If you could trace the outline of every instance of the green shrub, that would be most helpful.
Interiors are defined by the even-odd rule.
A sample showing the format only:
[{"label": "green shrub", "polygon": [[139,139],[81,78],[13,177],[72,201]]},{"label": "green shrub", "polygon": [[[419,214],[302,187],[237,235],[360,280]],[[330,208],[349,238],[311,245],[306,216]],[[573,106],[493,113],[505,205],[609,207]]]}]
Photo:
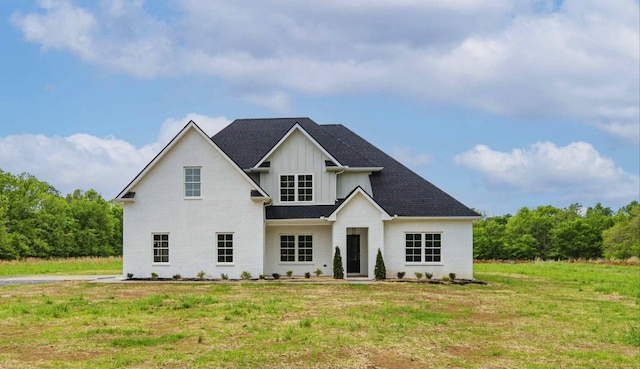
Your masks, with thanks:
[{"label": "green shrub", "polygon": [[311,273],[309,272],[305,272],[304,276],[306,277],[304,278],[308,278],[307,279],[311,277]]},{"label": "green shrub", "polygon": [[182,278],[180,274],[176,274],[172,277],[173,279],[174,280],[178,280]]},{"label": "green shrub", "polygon": [[452,281],[456,279],[456,274],[454,273],[449,273],[449,277]]},{"label": "green shrub", "polygon": [[127,279],[132,279],[134,275],[133,273],[127,273]]},{"label": "green shrub", "polygon": [[323,274],[323,271],[319,268],[317,268],[314,272],[314,273],[316,276],[317,277],[318,277]]},{"label": "green shrub", "polygon": [[446,276],[444,276],[440,279],[442,279],[442,281],[446,282],[450,281],[450,277]]},{"label": "green shrub", "polygon": [[280,274],[278,273],[272,273],[272,277],[275,279],[279,279],[280,278]]},{"label": "green shrub", "polygon": [[287,272],[286,270],[286,274],[288,278],[291,278],[293,273],[293,272],[292,270],[288,270]]},{"label": "green shrub", "polygon": [[429,272],[425,272],[425,278],[429,280],[433,277],[433,273]]},{"label": "green shrub", "polygon": [[197,278],[201,280],[204,279],[205,273],[205,272],[201,270],[201,272],[200,270],[197,274]]},{"label": "green shrub", "polygon": [[240,278],[243,280],[248,280],[252,278],[252,276],[250,272],[246,271],[242,271],[240,275]]},{"label": "green shrub", "polygon": [[378,249],[374,271],[374,275],[376,280],[382,280],[386,279],[386,269],[381,251],[382,250]]},{"label": "green shrub", "polygon": [[224,273],[221,273],[221,279],[224,280],[228,280],[228,274]]},{"label": "green shrub", "polygon": [[158,274],[155,272],[151,272],[151,279],[153,280],[157,280],[158,278]]},{"label": "green shrub", "polygon": [[341,256],[339,247],[337,245],[335,248],[335,252],[333,260],[333,278],[338,279],[343,279],[344,277],[344,270]]},{"label": "green shrub", "polygon": [[419,272],[414,272],[414,275],[417,277],[415,278],[419,280],[423,277],[423,273]]},{"label": "green shrub", "polygon": [[397,278],[399,279],[403,279],[406,273],[407,272],[397,272]]}]

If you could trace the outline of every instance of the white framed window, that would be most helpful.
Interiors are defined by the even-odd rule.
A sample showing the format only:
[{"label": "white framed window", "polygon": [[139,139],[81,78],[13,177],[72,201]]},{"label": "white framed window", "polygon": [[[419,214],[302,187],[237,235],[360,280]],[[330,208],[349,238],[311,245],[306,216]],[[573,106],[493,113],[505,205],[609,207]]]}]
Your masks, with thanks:
[{"label": "white framed window", "polygon": [[280,262],[287,263],[296,263],[294,262],[308,263],[313,262],[313,235],[280,235]]},{"label": "white framed window", "polygon": [[169,233],[158,233],[153,235],[153,263],[169,263]]},{"label": "white framed window", "polygon": [[296,175],[280,175],[280,202],[313,202],[313,174],[298,174]]},{"label": "white framed window", "polygon": [[233,233],[218,233],[217,236],[217,263],[233,263]]},{"label": "white framed window", "polygon": [[184,196],[188,198],[197,198],[201,197],[201,167],[184,167]]},{"label": "white framed window", "polygon": [[441,233],[405,233],[405,261],[408,263],[438,263],[442,261],[441,255],[442,245],[442,237]]}]

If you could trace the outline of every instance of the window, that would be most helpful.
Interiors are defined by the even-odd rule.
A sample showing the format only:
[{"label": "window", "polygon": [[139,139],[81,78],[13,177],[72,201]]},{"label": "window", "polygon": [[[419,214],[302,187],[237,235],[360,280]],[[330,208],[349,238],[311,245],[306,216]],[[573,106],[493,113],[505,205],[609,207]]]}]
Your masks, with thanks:
[{"label": "window", "polygon": [[153,263],[169,263],[169,234],[153,234]]},{"label": "window", "polygon": [[218,263],[233,263],[233,234],[217,234],[217,257]]},{"label": "window", "polygon": [[298,235],[298,262],[313,262],[313,244],[311,235]]},{"label": "window", "polygon": [[298,175],[298,201],[304,202],[308,202],[313,200],[313,182],[312,175]]},{"label": "window", "polygon": [[421,262],[421,249],[422,245],[421,244],[422,234],[406,234],[406,262]]},{"label": "window", "polygon": [[280,262],[313,262],[313,235],[281,235],[280,238],[281,245],[280,250]]},{"label": "window", "polygon": [[298,175],[280,175],[280,201],[285,202],[309,202],[313,201],[313,175],[309,174],[302,174]]},{"label": "window", "polygon": [[405,240],[406,262],[441,262],[441,233],[407,233],[405,236]]},{"label": "window", "polygon": [[185,181],[185,187],[184,185],[185,193],[185,197],[201,197],[201,168],[193,167],[184,167]]},{"label": "window", "polygon": [[290,201],[295,201],[295,181],[293,175],[282,175],[280,182],[280,197],[281,201],[285,202]]},{"label": "window", "polygon": [[424,262],[441,262],[441,234],[425,234],[425,249]]}]

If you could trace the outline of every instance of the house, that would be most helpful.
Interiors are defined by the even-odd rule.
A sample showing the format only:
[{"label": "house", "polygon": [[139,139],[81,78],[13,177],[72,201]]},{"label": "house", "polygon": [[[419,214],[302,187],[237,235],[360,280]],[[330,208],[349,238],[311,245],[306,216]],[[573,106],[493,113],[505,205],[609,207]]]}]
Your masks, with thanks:
[{"label": "house", "polygon": [[192,120],[171,141],[122,191],[116,198],[124,207],[123,252],[123,273],[146,278],[154,272],[161,277],[195,277],[200,270],[216,279],[223,274],[236,279],[245,270],[255,277],[292,270],[295,276],[321,269],[324,276],[331,276],[334,250],[339,247],[347,278],[357,277],[373,279],[377,251],[381,250],[389,278],[402,270],[410,278],[417,272],[430,272],[437,278],[454,272],[458,278],[472,278],[472,223],[479,215],[342,125],[320,125],[308,118],[282,118],[278,119],[237,119],[210,139]]}]

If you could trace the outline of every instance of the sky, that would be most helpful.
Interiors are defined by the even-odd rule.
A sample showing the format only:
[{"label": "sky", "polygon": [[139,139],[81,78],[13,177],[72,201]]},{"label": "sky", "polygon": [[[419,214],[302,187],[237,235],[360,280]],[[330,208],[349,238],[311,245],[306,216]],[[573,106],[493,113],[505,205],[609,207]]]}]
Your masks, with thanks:
[{"label": "sky", "polygon": [[190,119],[212,135],[237,118],[309,117],[319,124],[343,124],[466,205],[491,216],[516,213],[520,208],[550,205],[563,209],[576,202],[586,207],[600,203],[615,210],[640,197],[640,12],[638,0],[430,0],[225,1],[175,0],[164,1],[0,0],[0,170],[14,174],[27,172],[54,186],[62,194],[93,188],[109,200],[117,195]]}]

